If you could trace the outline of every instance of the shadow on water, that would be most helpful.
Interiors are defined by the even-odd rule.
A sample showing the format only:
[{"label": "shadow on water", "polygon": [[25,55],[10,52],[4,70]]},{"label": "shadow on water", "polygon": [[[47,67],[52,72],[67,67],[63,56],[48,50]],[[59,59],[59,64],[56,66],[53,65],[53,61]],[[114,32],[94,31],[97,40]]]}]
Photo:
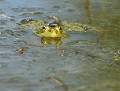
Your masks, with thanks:
[{"label": "shadow on water", "polygon": [[[52,1],[52,0],[47,1],[43,0],[26,0],[22,1],[18,0],[0,0],[0,91],[119,91],[120,89],[120,46],[120,35],[119,26],[120,22],[119,9],[119,5],[120,1],[118,0],[70,0],[56,0]],[[65,20],[72,21],[79,23],[83,23],[101,28],[109,31],[92,32],[94,31],[80,32],[68,32],[69,36],[68,38],[59,39],[40,37],[35,36],[31,29],[23,29],[19,27],[16,23],[22,19],[31,18],[45,20],[44,16],[53,15],[58,16],[61,20]]]}]

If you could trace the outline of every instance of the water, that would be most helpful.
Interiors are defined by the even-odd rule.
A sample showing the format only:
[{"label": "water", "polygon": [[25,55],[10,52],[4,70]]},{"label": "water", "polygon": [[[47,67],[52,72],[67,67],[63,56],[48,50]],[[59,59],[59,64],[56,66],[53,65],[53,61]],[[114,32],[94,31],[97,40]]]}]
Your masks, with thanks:
[{"label": "water", "polygon": [[[120,89],[120,45],[120,26],[119,28],[120,22],[120,0],[56,0],[52,1],[52,0],[47,1],[41,0],[26,0],[22,1],[18,0],[0,0],[0,91],[119,91]],[[66,20],[91,25],[97,27],[99,27],[104,30],[108,30],[109,31],[97,32],[92,31],[88,32],[70,32],[69,37],[61,40],[57,40],[56,44],[60,41],[61,44],[59,48],[52,44],[45,47],[42,45],[40,37],[36,37],[31,30],[25,31],[27,30],[22,30],[18,27],[16,23],[21,20],[27,18],[41,19],[45,19],[44,17],[50,15],[54,15],[58,17],[62,20]]]}]

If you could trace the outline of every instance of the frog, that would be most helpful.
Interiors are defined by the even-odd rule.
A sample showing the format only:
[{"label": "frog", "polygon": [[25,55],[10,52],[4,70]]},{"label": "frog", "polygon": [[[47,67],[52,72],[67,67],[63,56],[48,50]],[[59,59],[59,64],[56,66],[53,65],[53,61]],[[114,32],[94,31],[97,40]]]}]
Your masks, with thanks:
[{"label": "frog", "polygon": [[38,20],[30,18],[21,20],[19,23],[16,23],[23,28],[29,28],[33,30],[36,36],[48,37],[57,38],[57,37],[60,38],[64,38],[68,37],[68,36],[67,32],[72,31],[85,32],[90,30],[95,31],[100,31],[102,30],[96,27],[91,26],[79,23],[71,22],[58,19],[58,17],[54,16],[47,16],[48,19],[53,19],[53,20],[52,22],[48,22],[43,20]]}]

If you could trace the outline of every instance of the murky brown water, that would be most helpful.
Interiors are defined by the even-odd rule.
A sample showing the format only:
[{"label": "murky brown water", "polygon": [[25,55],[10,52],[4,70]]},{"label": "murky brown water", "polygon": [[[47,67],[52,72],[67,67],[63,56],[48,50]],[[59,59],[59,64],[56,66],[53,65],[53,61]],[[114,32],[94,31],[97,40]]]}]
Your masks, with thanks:
[{"label": "murky brown water", "polygon": [[[120,89],[120,45],[120,12],[119,13],[120,5],[120,1],[118,0],[58,0],[47,0],[49,1],[41,0],[0,0],[0,91],[119,91]],[[44,17],[50,15],[54,15],[58,17],[62,20],[67,20],[90,25],[101,28],[109,31],[97,32],[92,31],[88,32],[70,32],[69,37],[61,40],[57,40],[56,43],[60,41],[62,43],[58,49],[55,45],[47,45],[47,47],[43,47],[40,37],[36,37],[31,30],[22,30],[18,27],[16,23],[21,20],[27,18],[41,19],[45,19]]]}]

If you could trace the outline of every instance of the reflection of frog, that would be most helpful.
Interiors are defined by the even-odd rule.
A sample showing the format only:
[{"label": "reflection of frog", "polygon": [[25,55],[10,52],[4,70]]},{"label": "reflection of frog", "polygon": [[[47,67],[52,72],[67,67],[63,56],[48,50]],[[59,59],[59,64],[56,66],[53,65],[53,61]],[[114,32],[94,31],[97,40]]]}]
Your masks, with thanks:
[{"label": "reflection of frog", "polygon": [[42,37],[41,40],[41,42],[43,45],[52,44],[59,46],[62,42],[61,38],[57,38],[47,37]]},{"label": "reflection of frog", "polygon": [[48,23],[44,21],[40,20],[34,20],[30,18],[31,19],[25,19],[21,21],[19,22],[21,23],[18,23],[21,27],[26,28],[31,28],[35,31],[35,35],[39,36],[48,37],[66,37],[66,32],[69,31],[74,31],[72,30],[77,31],[82,31],[93,30],[91,31],[95,30],[96,31],[100,29],[90,26],[81,24],[72,22],[64,21],[60,21],[57,17],[53,16],[49,16],[48,18],[52,18],[55,20],[51,23]]}]

